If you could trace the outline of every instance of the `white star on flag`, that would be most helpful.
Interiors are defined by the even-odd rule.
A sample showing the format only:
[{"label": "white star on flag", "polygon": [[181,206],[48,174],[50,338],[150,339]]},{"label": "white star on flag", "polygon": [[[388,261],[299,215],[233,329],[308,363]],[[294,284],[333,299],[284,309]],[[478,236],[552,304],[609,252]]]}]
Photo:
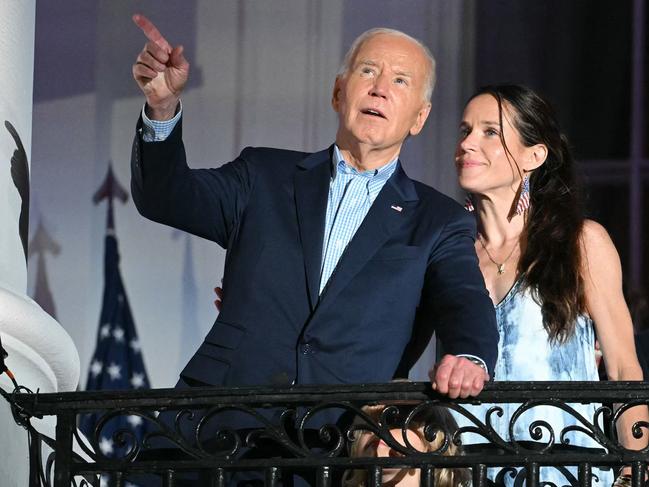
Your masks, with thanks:
[{"label": "white star on flag", "polygon": [[127,418],[128,423],[134,428],[135,428],[141,425],[143,421],[141,417],[137,415],[129,415]]},{"label": "white star on flag", "polygon": [[99,442],[99,447],[103,455],[107,456],[114,452],[113,451],[113,444],[112,440],[102,436]]},{"label": "white star on flag", "polygon": [[131,384],[135,389],[143,387],[145,385],[144,374],[135,372],[132,376],[130,382]]},{"label": "white star on flag", "polygon": [[113,336],[118,344],[124,342],[124,338],[125,332],[124,334],[124,329],[119,327],[116,327],[113,331]]},{"label": "white star on flag", "polygon": [[100,332],[101,339],[110,337],[110,324],[107,323],[102,326]]},{"label": "white star on flag", "polygon": [[130,342],[130,346],[132,350],[136,353],[139,353],[141,350],[141,346],[138,339],[134,339]]},{"label": "white star on flag", "polygon": [[109,367],[107,368],[107,372],[110,376],[111,380],[117,380],[121,378],[121,367],[115,363],[111,363]]},{"label": "white star on flag", "polygon": [[97,377],[102,371],[103,367],[102,363],[96,359],[94,359],[92,363],[91,362],[90,370],[93,377]]}]

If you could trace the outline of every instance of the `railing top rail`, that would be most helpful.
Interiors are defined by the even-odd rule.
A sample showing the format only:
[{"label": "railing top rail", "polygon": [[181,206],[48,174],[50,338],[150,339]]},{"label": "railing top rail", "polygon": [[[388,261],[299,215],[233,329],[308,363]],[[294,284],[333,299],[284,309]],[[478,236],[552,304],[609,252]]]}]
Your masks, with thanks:
[{"label": "railing top rail", "polygon": [[[492,466],[511,466],[513,454],[482,454],[446,456],[430,453],[419,455],[413,454],[401,457],[365,457],[361,458],[339,457],[273,458],[272,465],[280,468],[293,467],[311,468],[325,466],[350,468],[367,467],[374,465],[379,465],[385,468],[394,467],[420,466],[425,464],[437,467],[469,467],[481,464]],[[517,463],[522,464],[535,462],[541,466],[550,465],[577,465],[581,463],[590,463],[593,467],[618,466],[622,461],[642,461],[647,459],[638,454],[636,459],[630,459],[633,455],[597,454],[575,454],[571,455],[546,453],[520,455]],[[138,471],[153,471],[167,469],[169,465],[159,461],[138,461],[136,462],[102,461],[98,462],[76,462],[71,468],[77,473],[119,471],[123,470]],[[224,458],[187,461],[175,461],[173,467],[177,470],[197,470],[201,468],[221,468],[241,470],[266,468],[271,462],[267,459],[230,459]]]},{"label": "railing top rail", "polygon": [[[37,415],[48,415],[85,410],[135,407],[154,408],[242,404],[258,407],[281,405],[309,405],[325,402],[383,403],[388,402],[418,402],[432,400],[447,402],[448,398],[432,390],[429,382],[396,382],[384,384],[332,385],[305,385],[289,387],[246,387],[224,388],[158,389],[126,391],[101,391],[36,394],[18,394],[14,396],[16,403]],[[481,402],[496,403],[554,399],[563,401],[582,402],[649,401],[649,382],[634,381],[594,382],[560,381],[534,382],[492,382],[487,384],[481,394],[475,398],[453,399],[455,403],[474,403]]]}]

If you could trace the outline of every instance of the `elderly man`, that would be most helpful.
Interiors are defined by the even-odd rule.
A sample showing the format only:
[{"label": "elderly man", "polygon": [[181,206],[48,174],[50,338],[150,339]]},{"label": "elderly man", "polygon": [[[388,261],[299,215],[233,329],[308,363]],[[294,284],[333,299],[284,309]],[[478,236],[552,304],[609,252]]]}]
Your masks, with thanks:
[{"label": "elderly man", "polygon": [[133,75],[146,98],[133,149],[132,190],[137,209],[148,218],[209,239],[227,249],[221,313],[200,347],[181,373],[178,387],[354,383],[383,382],[392,379],[407,347],[417,335],[414,325],[435,329],[447,354],[430,372],[433,388],[454,398],[478,394],[496,360],[497,338],[494,312],[474,255],[474,219],[453,201],[429,187],[407,178],[398,157],[405,138],[419,134],[431,109],[430,97],[434,83],[434,59],[423,45],[404,33],[387,29],[373,29],[360,36],[351,47],[333,87],[332,104],[340,119],[334,146],[314,154],[267,148],[245,148],[236,160],[211,170],[192,170],[187,166],[182,139],[180,96],[188,78],[189,66],[181,47],[172,47],[149,20],[138,14],[133,19],[149,39],[133,67]]}]

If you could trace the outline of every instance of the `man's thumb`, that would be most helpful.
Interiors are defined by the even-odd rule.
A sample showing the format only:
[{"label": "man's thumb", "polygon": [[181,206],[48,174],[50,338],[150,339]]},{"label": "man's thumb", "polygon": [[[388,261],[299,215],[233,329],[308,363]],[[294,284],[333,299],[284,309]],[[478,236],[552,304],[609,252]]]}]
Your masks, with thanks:
[{"label": "man's thumb", "polygon": [[172,66],[179,67],[186,67],[188,64],[183,54],[184,48],[181,44],[181,46],[177,46],[173,48],[170,54],[170,62]]}]

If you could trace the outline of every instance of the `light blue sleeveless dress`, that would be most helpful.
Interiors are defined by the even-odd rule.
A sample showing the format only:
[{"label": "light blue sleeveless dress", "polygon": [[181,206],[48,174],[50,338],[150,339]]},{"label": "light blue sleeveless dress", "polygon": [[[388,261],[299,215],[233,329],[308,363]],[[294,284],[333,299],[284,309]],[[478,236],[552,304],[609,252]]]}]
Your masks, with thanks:
[{"label": "light blue sleeveless dress", "polygon": [[[594,381],[599,380],[594,354],[595,338],[593,322],[589,317],[581,315],[577,319],[575,332],[567,342],[559,344],[548,340],[548,335],[543,325],[541,307],[533,298],[529,289],[524,290],[520,278],[501,302],[495,306],[499,334],[498,357],[493,376],[496,381]],[[537,420],[547,421],[554,430],[555,444],[559,444],[561,431],[567,426],[578,423],[573,416],[553,406],[537,406],[523,413],[514,424],[514,437],[517,441],[530,440],[545,443],[549,442],[549,433],[544,429],[541,440],[532,440],[529,429],[531,423]],[[551,482],[558,487],[569,485],[578,485],[577,468],[559,469],[552,467],[540,467],[540,482]],[[509,421],[520,404],[499,404],[504,413],[501,417],[492,413],[491,424],[503,440],[511,441],[509,434]],[[593,468],[592,486],[610,487],[613,481],[613,471]],[[583,433],[571,432],[566,435],[571,445],[595,448],[603,448]],[[569,404],[591,424],[599,404]],[[485,404],[476,406],[467,406],[468,410],[484,423],[487,410],[494,404]],[[520,486],[525,474],[519,468],[517,479],[508,474],[502,477],[505,486]],[[487,443],[486,439],[476,434],[466,433],[461,436],[463,444]],[[495,481],[500,468],[489,468],[488,478]],[[455,413],[459,426],[471,425],[465,418]]]}]

